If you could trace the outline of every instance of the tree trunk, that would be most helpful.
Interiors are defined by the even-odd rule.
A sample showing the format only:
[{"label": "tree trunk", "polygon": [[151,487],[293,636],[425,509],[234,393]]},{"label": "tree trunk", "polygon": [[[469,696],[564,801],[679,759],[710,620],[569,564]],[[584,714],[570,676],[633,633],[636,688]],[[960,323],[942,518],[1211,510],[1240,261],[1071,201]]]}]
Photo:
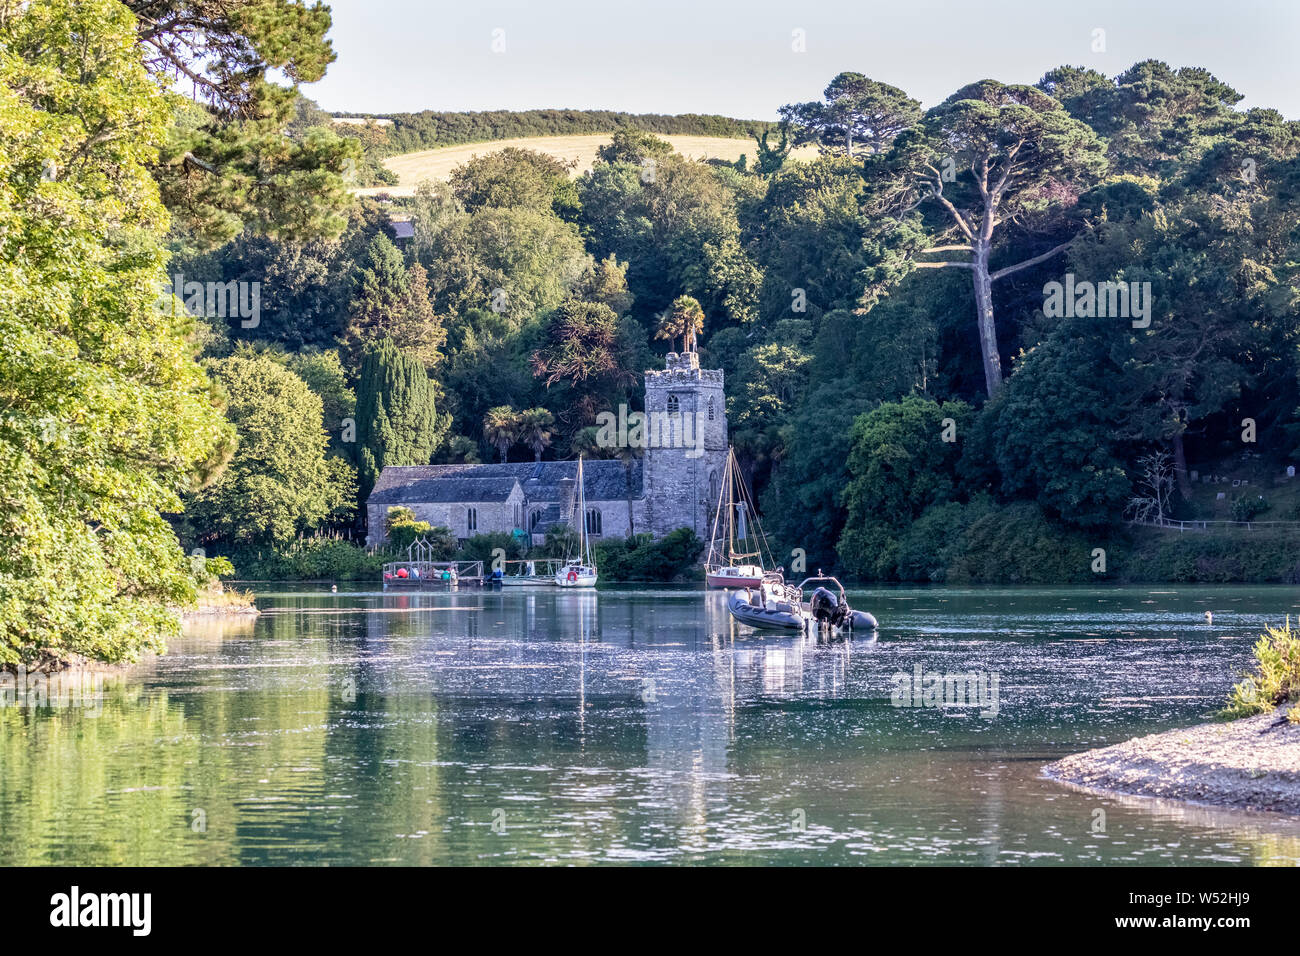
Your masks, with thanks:
[{"label": "tree trunk", "polygon": [[974,292],[977,314],[977,323],[988,397],[993,397],[1003,381],[992,300],[992,287],[988,265],[990,249],[987,240],[976,243],[972,267]]},{"label": "tree trunk", "polygon": [[1184,448],[1183,435],[1181,431],[1176,431],[1172,437],[1175,476],[1180,495],[1186,502],[1191,500],[1192,490],[1188,472]]}]

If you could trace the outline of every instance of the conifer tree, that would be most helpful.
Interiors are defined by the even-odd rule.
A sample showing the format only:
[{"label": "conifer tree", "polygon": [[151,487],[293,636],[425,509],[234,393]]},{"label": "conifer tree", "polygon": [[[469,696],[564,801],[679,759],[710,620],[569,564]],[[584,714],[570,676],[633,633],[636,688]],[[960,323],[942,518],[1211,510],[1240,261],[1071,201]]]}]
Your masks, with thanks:
[{"label": "conifer tree", "polygon": [[447,417],[438,416],[435,405],[436,389],[420,360],[402,351],[389,338],[367,347],[357,391],[357,447],[359,479],[362,501],[366,498],[383,468],[388,465],[421,465],[429,463],[449,424]]},{"label": "conifer tree", "polygon": [[446,339],[446,331],[431,305],[427,275],[424,267],[416,263],[408,269],[399,250],[385,235],[379,235],[369,245],[365,262],[357,271],[348,327],[343,338],[344,347],[355,361],[359,359],[368,344],[383,338],[390,338],[398,348],[416,357],[429,368],[441,359],[440,347]]}]

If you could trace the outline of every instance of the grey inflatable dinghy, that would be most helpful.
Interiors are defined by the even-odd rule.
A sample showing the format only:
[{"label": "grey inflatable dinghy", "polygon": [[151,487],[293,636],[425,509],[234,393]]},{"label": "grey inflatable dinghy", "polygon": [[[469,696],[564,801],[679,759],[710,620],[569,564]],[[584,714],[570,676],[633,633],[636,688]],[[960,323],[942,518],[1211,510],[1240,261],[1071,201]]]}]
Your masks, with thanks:
[{"label": "grey inflatable dinghy", "polygon": [[[766,573],[760,587],[733,592],[728,599],[728,610],[738,622],[757,628],[807,631],[811,627],[853,631],[872,631],[878,628],[878,621],[868,612],[852,610],[849,606],[842,586],[836,578],[819,574],[806,580],[796,587],[785,583],[781,571]],[[810,600],[803,601],[804,590],[810,585],[815,585]],[[834,591],[825,585],[833,585]]]}]

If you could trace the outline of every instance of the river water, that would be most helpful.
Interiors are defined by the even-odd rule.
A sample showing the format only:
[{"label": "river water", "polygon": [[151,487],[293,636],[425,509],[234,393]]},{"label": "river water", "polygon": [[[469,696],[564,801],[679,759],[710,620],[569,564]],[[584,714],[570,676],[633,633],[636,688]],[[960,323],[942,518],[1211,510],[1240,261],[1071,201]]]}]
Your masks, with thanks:
[{"label": "river water", "polygon": [[[721,593],[681,590],[329,593],[278,586],[258,592],[259,619],[194,622],[169,652],[110,682],[90,706],[0,707],[0,864],[501,864],[550,863],[885,864],[1300,864],[1300,818],[1086,794],[1040,777],[1043,762],[1073,752],[1202,721],[1221,705],[1263,625],[1300,613],[1300,592],[1293,588],[909,589],[850,592],[850,602],[881,619],[880,635],[841,640],[751,631],[730,622]],[[907,689],[918,668],[925,676],[971,674],[983,695],[935,708]]]}]

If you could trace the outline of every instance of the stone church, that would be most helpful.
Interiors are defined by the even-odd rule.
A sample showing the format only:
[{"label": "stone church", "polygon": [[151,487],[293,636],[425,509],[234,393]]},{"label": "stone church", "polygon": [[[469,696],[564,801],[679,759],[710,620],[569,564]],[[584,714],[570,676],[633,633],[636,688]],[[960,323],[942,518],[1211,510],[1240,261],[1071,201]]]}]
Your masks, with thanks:
[{"label": "stone church", "polygon": [[383,544],[386,510],[398,506],[410,508],[419,520],[450,528],[458,539],[494,532],[526,532],[534,543],[541,544],[547,530],[560,524],[575,528],[580,519],[593,539],[648,533],[658,537],[685,526],[705,540],[709,537],[726,461],[728,442],[722,371],[700,369],[697,352],[668,353],[665,370],[645,372],[645,419],[666,424],[640,436],[645,451],[639,460],[584,460],[585,515],[575,517],[577,461],[385,466],[367,500],[368,545]]}]

